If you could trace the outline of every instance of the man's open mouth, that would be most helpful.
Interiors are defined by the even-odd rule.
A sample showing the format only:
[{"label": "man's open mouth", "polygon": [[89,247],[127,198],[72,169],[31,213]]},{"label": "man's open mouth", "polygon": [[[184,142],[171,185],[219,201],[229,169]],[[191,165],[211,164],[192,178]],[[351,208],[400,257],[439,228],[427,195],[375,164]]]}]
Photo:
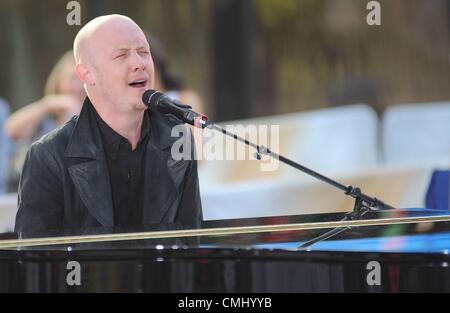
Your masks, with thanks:
[{"label": "man's open mouth", "polygon": [[136,80],[129,84],[130,87],[141,88],[145,86],[147,82],[146,80]]}]

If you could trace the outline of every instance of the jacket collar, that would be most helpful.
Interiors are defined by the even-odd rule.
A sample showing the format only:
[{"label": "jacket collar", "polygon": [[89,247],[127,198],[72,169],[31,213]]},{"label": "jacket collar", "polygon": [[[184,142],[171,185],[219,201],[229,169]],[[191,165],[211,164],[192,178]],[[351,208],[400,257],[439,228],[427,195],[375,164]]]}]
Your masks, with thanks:
[{"label": "jacket collar", "polygon": [[[100,132],[96,124],[93,123],[94,113],[94,108],[89,98],[86,98],[83,105],[82,109],[78,118],[65,152],[65,156],[75,158],[98,159],[103,157],[104,153],[102,140]],[[148,114],[150,118],[150,143],[156,150],[161,151],[171,146],[178,138],[170,136],[172,128],[167,126],[168,124],[173,126],[177,124],[177,121],[166,116],[147,110],[145,114]]]},{"label": "jacket collar", "polygon": [[65,156],[75,158],[98,159],[103,155],[103,146],[99,131],[95,124],[92,122],[91,109],[93,109],[92,104],[88,98],[86,98],[82,107],[82,109],[76,123],[65,152]]}]

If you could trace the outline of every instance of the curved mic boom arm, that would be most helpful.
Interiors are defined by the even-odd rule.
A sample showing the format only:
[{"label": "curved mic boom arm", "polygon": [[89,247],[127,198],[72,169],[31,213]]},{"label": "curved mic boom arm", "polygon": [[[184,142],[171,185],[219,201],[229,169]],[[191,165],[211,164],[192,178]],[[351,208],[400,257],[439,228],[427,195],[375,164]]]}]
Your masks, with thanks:
[{"label": "curved mic boom arm", "polygon": [[[272,151],[268,148],[261,145],[254,144],[246,139],[238,136],[215,124],[206,121],[202,128],[206,128],[213,129],[237,140],[251,147],[256,149],[255,157],[260,161],[263,154],[279,160],[284,163],[313,177],[334,187],[343,191],[346,195],[355,199],[353,211],[346,214],[342,221],[349,220],[356,220],[361,218],[366,213],[374,209],[377,210],[393,210],[395,208],[374,197],[372,197],[362,192],[360,188],[351,186],[350,185],[346,186],[330,178],[308,168]],[[350,227],[338,227],[324,234],[304,243],[299,249],[303,249],[315,243],[332,237],[346,230],[350,229]]]}]

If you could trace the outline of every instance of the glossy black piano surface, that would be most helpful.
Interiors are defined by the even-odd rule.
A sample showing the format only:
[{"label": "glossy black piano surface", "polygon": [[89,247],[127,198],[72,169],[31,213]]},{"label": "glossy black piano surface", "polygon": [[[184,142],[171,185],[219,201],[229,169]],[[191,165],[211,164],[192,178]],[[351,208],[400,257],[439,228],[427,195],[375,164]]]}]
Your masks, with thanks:
[{"label": "glossy black piano surface", "polygon": [[[323,233],[327,229],[263,232],[189,238],[176,238],[80,243],[57,245],[0,248],[0,292],[237,292],[450,292],[450,256],[450,221],[373,226],[354,227],[333,238],[315,244],[306,250],[297,249],[303,242]],[[341,220],[343,213],[273,217],[203,222],[202,228],[212,230],[223,227],[236,227],[258,225],[278,225]],[[364,219],[373,219],[414,216],[445,216],[450,212],[419,210],[400,210],[368,214]],[[68,283],[67,276],[71,271],[68,262],[76,261],[80,266],[80,283],[75,285]],[[367,265],[374,260],[379,263],[381,283],[369,284],[367,279],[373,268]],[[3,234],[2,239],[15,239],[17,234]]]}]

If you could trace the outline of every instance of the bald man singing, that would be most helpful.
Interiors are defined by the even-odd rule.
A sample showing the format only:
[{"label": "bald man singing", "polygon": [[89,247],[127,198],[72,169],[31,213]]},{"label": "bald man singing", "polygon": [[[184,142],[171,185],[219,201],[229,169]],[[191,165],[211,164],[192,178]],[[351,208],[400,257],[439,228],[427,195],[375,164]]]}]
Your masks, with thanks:
[{"label": "bald man singing", "polygon": [[16,218],[15,230],[24,234],[35,234],[50,231],[63,232],[74,230],[82,233],[84,229],[104,228],[109,229],[141,229],[147,225],[173,224],[188,228],[199,227],[202,217],[196,158],[178,160],[171,155],[171,148],[176,140],[189,140],[193,155],[194,144],[191,135],[183,139],[171,136],[172,128],[178,123],[169,117],[156,112],[149,111],[142,101],[143,92],[154,87],[154,72],[151,50],[143,32],[136,23],[126,16],[110,15],[96,18],[84,26],[77,35],[74,42],[77,74],[84,84],[87,96],[80,114],[33,144],[28,151],[19,187],[18,210]]}]

